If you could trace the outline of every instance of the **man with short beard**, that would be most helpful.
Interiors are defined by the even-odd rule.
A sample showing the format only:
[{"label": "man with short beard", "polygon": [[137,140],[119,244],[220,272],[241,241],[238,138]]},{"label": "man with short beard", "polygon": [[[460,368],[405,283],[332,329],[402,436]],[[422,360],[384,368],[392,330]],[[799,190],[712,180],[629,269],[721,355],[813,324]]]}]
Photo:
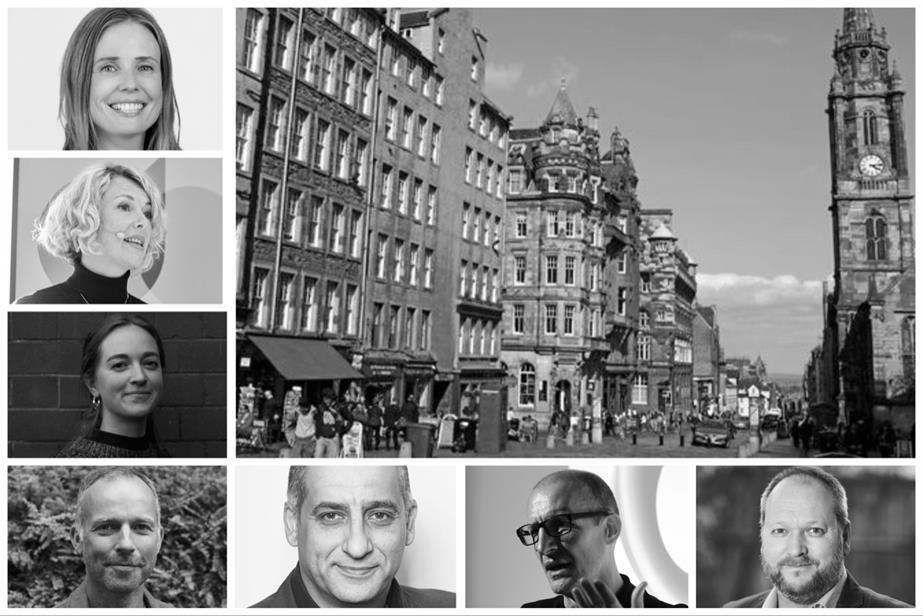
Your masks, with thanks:
[{"label": "man with short beard", "polygon": [[909,608],[908,604],[861,586],[847,570],[844,561],[849,551],[850,525],[846,493],[841,483],[830,473],[815,467],[790,467],[775,475],[764,490],[760,503],[761,562],[764,574],[774,584],[771,590],[728,603],[725,608],[876,608]]},{"label": "man with short beard", "polygon": [[65,600],[57,604],[54,608],[166,608],[172,606],[153,597],[146,587],[146,582],[153,572],[163,539],[158,497],[152,480],[137,469],[126,467],[102,468],[91,471],[84,479],[78,494],[72,540],[75,549],[82,558],[86,571],[86,578]]}]

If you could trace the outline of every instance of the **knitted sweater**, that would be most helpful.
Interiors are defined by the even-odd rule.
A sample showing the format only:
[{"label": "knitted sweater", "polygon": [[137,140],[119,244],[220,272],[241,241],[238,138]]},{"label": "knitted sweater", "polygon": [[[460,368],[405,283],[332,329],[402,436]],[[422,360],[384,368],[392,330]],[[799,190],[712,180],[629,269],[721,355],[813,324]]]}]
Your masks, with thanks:
[{"label": "knitted sweater", "polygon": [[161,451],[146,437],[128,437],[101,431],[97,429],[88,436],[81,436],[70,443],[58,453],[56,457],[67,458],[143,458],[166,457],[165,453]]}]

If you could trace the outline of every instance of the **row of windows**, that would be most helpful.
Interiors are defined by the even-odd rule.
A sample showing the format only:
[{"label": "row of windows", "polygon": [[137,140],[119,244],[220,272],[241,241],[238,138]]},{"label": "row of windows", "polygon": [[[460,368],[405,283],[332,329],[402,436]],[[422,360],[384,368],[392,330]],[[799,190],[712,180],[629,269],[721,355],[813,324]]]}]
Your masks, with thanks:
[{"label": "row of windows", "polygon": [[[562,284],[566,286],[573,286],[577,284],[578,258],[573,255],[565,255],[562,261],[558,255],[545,255],[544,260],[544,284],[550,286]],[[582,285],[591,291],[596,291],[600,288],[601,274],[600,264],[596,262],[591,263],[585,260],[580,264]],[[514,271],[513,284],[518,286],[527,284],[527,260],[525,255],[514,255]],[[560,270],[563,261],[563,272]]]},{"label": "row of windows", "polygon": [[410,306],[386,305],[382,303],[374,303],[372,313],[372,346],[376,348],[416,350],[426,351],[430,349],[432,320],[430,311],[418,309]]},{"label": "row of windows", "polygon": [[439,164],[441,151],[441,127],[437,124],[431,122],[421,114],[415,114],[411,107],[405,105],[401,111],[397,102],[394,98],[388,97],[383,117],[386,139],[416,153],[420,158],[429,160],[434,164]]},{"label": "row of windows", "polygon": [[484,247],[493,244],[499,245],[501,230],[501,220],[500,216],[494,216],[492,227],[490,212],[477,207],[472,208],[471,204],[463,201],[462,216],[462,239],[476,243],[483,243]]},{"label": "row of windows", "polygon": [[500,284],[499,279],[499,269],[483,266],[479,267],[477,263],[470,263],[466,260],[461,260],[459,283],[459,296],[494,302],[499,301]]},{"label": "row of windows", "polygon": [[[544,192],[552,193],[563,192],[590,196],[593,203],[597,203],[599,198],[599,192],[600,178],[594,177],[589,180],[585,177],[565,174],[558,175],[546,174],[539,181],[539,188]],[[508,176],[508,193],[513,194],[519,194],[526,188],[524,184],[525,174],[524,170],[512,168]]]},{"label": "row of windows", "polygon": [[438,187],[429,184],[425,185],[422,179],[415,177],[403,171],[397,171],[389,165],[383,163],[381,167],[381,193],[379,199],[379,208],[386,210],[395,209],[398,214],[411,217],[416,221],[424,221],[428,225],[435,225],[436,221],[438,202]]},{"label": "row of windows", "polygon": [[501,124],[487,105],[483,104],[479,105],[475,100],[469,98],[468,117],[468,128],[487,140],[490,143],[496,143],[500,149],[505,149],[508,136],[507,130]]},{"label": "row of windows", "polygon": [[310,195],[298,189],[289,187],[283,205],[280,182],[264,178],[261,185],[260,206],[258,211],[255,230],[262,235],[275,238],[278,232],[278,224],[282,225],[282,240],[303,246],[325,250],[359,259],[363,250],[361,233],[363,218],[363,212],[317,195]]},{"label": "row of windows", "polygon": [[399,78],[410,88],[414,90],[419,90],[423,97],[434,102],[438,106],[443,105],[445,94],[445,82],[443,77],[433,72],[428,65],[419,63],[413,55],[406,55],[389,44],[387,48],[390,52],[390,72],[392,76]]},{"label": "row of windows", "polygon": [[[333,44],[323,40],[307,28],[303,28],[298,38],[294,20],[280,14],[272,54],[272,65],[290,72],[294,65],[296,74],[299,79],[322,90],[322,91],[369,116],[371,112],[371,91],[372,75],[371,70],[359,66],[356,60],[347,56]],[[261,46],[264,15],[256,9],[248,9],[245,21],[241,50],[240,65],[255,73],[259,73],[262,53]],[[327,13],[347,32],[374,50],[377,45],[377,27],[372,20],[357,9],[345,9],[339,8]]]},{"label": "row of windows", "polygon": [[[603,247],[604,243],[603,225],[594,219],[588,218],[584,224],[584,217],[579,211],[559,210],[548,210],[546,214],[546,237],[557,237],[584,238],[590,241],[592,246]],[[515,213],[514,233],[516,238],[529,238],[528,212],[520,211]]]},{"label": "row of windows", "polygon": [[[362,186],[367,185],[370,150],[368,141],[344,128],[335,126],[329,121],[296,105],[288,149],[290,159],[309,165],[345,181],[350,181]],[[287,121],[287,103],[281,98],[270,95],[265,136],[265,148],[282,154],[285,150]],[[249,170],[252,154],[252,133],[254,125],[254,110],[238,102],[237,115],[236,164],[238,169]]]},{"label": "row of windows", "polygon": [[[566,336],[584,335],[590,337],[597,337],[602,335],[601,308],[595,308],[588,310],[576,304],[564,304],[562,310],[558,303],[548,303],[543,305],[543,315],[544,333],[552,335],[560,333]],[[519,335],[526,333],[525,304],[512,304],[512,334]]]},{"label": "row of windows", "polygon": [[479,319],[466,318],[460,323],[458,341],[458,351],[460,355],[468,355],[492,357],[498,353],[498,335],[500,328],[496,322]]},{"label": "row of windows", "polygon": [[416,287],[422,282],[423,288],[430,289],[433,285],[433,249],[423,248],[421,264],[421,249],[420,245],[379,233],[377,237],[375,269],[376,278]]},{"label": "row of windows", "polygon": [[469,147],[465,149],[465,182],[474,185],[479,189],[484,189],[487,194],[494,194],[499,199],[503,199],[503,166]]},{"label": "row of windows", "polygon": [[[279,279],[279,290],[275,312],[276,324],[281,330],[355,336],[358,330],[359,295],[357,285],[328,280],[325,284],[319,278],[306,275],[300,277],[300,290],[297,284],[299,278],[295,273],[281,272]],[[252,293],[254,311],[253,326],[268,328],[272,301],[272,271],[265,268],[255,267],[253,272]]]}]

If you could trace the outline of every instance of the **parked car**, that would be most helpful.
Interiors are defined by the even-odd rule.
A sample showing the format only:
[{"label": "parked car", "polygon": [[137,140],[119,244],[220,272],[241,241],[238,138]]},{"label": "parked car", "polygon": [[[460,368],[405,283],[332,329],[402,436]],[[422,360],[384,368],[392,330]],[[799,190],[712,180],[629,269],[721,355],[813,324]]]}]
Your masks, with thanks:
[{"label": "parked car", "polygon": [[692,443],[694,445],[701,445],[707,447],[722,447],[727,448],[731,440],[730,430],[723,420],[704,419],[696,427]]}]

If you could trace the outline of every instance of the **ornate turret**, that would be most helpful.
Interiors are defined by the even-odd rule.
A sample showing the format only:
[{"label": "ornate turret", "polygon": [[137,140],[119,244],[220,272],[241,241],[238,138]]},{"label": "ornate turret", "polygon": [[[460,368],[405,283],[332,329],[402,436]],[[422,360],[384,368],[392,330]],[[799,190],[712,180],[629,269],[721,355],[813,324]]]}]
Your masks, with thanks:
[{"label": "ornate turret", "polygon": [[837,63],[837,71],[847,84],[852,81],[864,81],[888,77],[889,67],[888,53],[890,48],[887,42],[886,32],[884,28],[876,30],[871,9],[865,8],[844,8],[843,31],[837,31],[833,56]]}]

